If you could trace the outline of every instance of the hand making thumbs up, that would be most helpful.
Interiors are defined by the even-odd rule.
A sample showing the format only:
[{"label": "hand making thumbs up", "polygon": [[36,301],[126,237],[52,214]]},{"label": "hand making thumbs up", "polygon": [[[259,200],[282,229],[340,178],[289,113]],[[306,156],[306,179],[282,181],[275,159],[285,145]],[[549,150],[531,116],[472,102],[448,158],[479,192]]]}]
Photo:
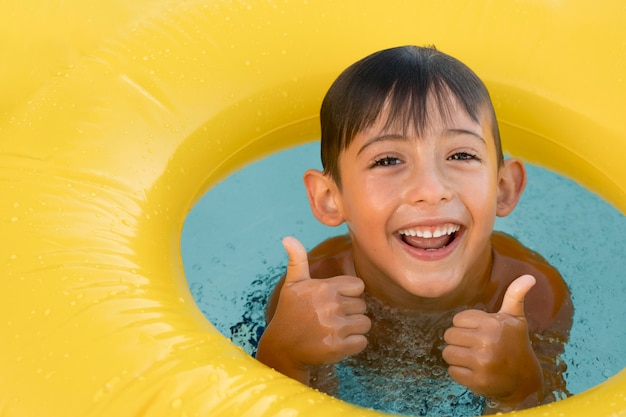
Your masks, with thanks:
[{"label": "hand making thumbs up", "polygon": [[364,290],[364,284],[359,278],[351,276],[340,276],[324,279],[311,279],[306,250],[298,240],[288,236],[282,241],[289,257],[288,267],[275,312],[259,343],[257,358],[266,364],[289,376],[308,383],[308,370],[311,366],[334,363],[348,356],[362,351],[367,345],[365,334],[369,331],[371,324],[370,319],[365,315],[366,305],[361,296]]},{"label": "hand making thumbs up", "polygon": [[527,324],[524,312],[524,299],[529,290],[535,285],[535,278],[529,275],[524,275],[519,277],[510,284],[504,296],[501,308],[497,313],[489,313],[479,310],[467,310],[454,315],[453,326],[446,331],[444,337],[447,345],[443,352],[443,358],[449,365],[449,373],[454,380],[472,390],[475,394],[487,397],[501,406],[508,404],[518,404],[528,397],[541,389],[543,377],[540,366],[530,343]]}]

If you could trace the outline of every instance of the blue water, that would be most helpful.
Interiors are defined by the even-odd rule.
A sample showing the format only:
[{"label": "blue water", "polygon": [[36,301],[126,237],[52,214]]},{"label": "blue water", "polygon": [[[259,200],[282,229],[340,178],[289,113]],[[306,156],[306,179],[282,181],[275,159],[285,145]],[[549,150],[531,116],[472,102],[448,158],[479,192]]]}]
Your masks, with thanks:
[{"label": "blue water", "polygon": [[[307,168],[319,168],[319,143],[311,143],[278,153],[247,166],[210,190],[188,214],[182,236],[182,255],[186,274],[194,298],[206,317],[224,334],[252,355],[264,323],[263,312],[267,295],[283,272],[287,259],[280,241],[286,235],[296,236],[309,249],[328,237],[347,232],[344,227],[332,228],[319,224],[310,211],[301,178]],[[522,243],[540,253],[560,271],[570,287],[575,308],[574,322],[564,356],[568,368],[566,376],[569,391],[576,394],[596,385],[626,367],[626,305],[623,300],[626,293],[626,218],[610,205],[572,181],[544,169],[527,164],[528,185],[517,208],[509,217],[496,219],[496,228],[517,237]]]}]

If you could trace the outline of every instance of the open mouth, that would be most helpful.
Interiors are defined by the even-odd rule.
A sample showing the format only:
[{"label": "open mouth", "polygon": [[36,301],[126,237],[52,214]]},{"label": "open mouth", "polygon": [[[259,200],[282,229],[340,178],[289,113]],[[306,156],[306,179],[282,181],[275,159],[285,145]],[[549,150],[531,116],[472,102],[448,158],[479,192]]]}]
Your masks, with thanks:
[{"label": "open mouth", "polygon": [[398,232],[402,241],[406,244],[414,248],[429,251],[436,251],[444,248],[454,241],[461,227],[461,226],[457,224],[448,223],[439,226],[423,227],[418,227],[400,230]]}]

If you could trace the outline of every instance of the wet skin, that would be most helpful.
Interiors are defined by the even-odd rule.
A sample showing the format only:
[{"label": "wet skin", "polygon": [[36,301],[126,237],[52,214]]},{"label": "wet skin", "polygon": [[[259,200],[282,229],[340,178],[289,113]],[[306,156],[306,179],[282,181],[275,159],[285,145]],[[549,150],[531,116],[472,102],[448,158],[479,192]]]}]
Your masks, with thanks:
[{"label": "wet skin", "polygon": [[[394,322],[402,315],[417,329],[424,326],[438,326],[442,328],[428,328],[428,335],[448,335],[455,316],[460,312],[482,311],[495,314],[500,310],[507,289],[520,275],[531,274],[537,282],[525,295],[523,309],[530,342],[543,372],[543,386],[540,393],[525,400],[525,404],[520,403],[514,408],[522,408],[552,401],[556,398],[568,395],[563,374],[563,366],[559,358],[567,341],[572,322],[573,310],[569,290],[559,273],[538,254],[525,247],[514,238],[503,233],[494,232],[490,238],[492,259],[481,280],[483,290],[467,303],[452,310],[426,311],[417,306],[413,309],[391,309],[383,310],[393,315]],[[404,351],[402,359],[407,362],[419,360],[418,354],[412,355],[398,334],[398,327],[388,325],[390,319],[376,307],[383,303],[369,295],[367,286],[363,286],[363,292],[358,297],[370,303],[361,310],[371,321],[371,327],[366,334],[367,347],[353,353],[355,359],[366,361],[368,356],[376,356],[375,351],[384,346],[385,351]],[[354,264],[351,240],[349,234],[331,238],[321,243],[308,254],[310,276],[316,279],[333,279],[337,277],[355,277]],[[318,362],[319,368],[312,366],[307,369],[306,378],[310,378],[311,370],[314,376],[313,385],[320,389],[332,392],[336,382],[332,380],[332,374],[318,371],[325,363]],[[268,303],[267,318],[269,323],[274,314],[284,281],[284,277],[274,291]],[[432,351],[445,351],[446,341],[442,336],[436,340],[428,341],[433,347]],[[448,366],[443,355],[434,359],[436,366]],[[485,412],[507,411],[505,407],[496,406],[492,409],[487,408]],[[411,333],[411,329],[404,329],[404,333]],[[329,363],[343,359],[339,357]]]},{"label": "wet skin", "polygon": [[[428,100],[428,122],[424,129],[387,122],[385,109],[374,123],[358,132],[338,157],[341,184],[320,171],[308,170],[303,178],[314,216],[329,227],[346,223],[350,236],[329,239],[308,254],[294,237],[283,240],[289,259],[287,274],[272,296],[267,312],[268,326],[258,345],[257,359],[298,381],[310,384],[312,368],[337,362],[377,346],[392,346],[399,343],[394,331],[384,324],[401,316],[411,319],[417,329],[437,314],[448,318],[435,321],[440,328],[441,356],[452,378],[492,404],[485,412],[526,408],[549,400],[553,389],[563,393],[564,387],[557,363],[571,325],[572,309],[568,289],[557,271],[539,256],[505,235],[492,232],[496,216],[507,216],[516,206],[527,180],[522,162],[513,158],[500,162],[490,116],[486,113],[476,120],[468,116],[451,96],[445,115],[433,100]],[[372,314],[374,301],[393,309],[394,318]]]}]

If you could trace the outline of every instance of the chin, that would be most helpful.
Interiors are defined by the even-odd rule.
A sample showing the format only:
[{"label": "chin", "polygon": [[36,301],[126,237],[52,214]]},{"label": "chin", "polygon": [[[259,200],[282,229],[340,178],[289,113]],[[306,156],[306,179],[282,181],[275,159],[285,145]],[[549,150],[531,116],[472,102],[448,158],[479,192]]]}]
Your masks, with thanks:
[{"label": "chin", "polygon": [[451,281],[443,283],[441,278],[430,280],[419,279],[401,286],[405,291],[417,297],[424,298],[435,299],[445,297],[451,294],[459,287],[459,283]]}]

